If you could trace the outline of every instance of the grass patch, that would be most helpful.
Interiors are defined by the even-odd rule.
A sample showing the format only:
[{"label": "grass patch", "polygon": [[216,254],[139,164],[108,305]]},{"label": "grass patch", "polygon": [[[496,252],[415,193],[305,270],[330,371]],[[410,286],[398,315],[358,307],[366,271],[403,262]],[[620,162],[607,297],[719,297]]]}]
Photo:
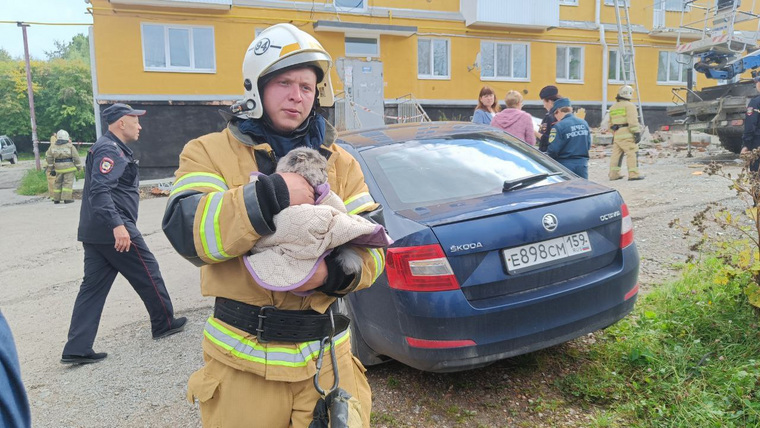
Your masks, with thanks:
[{"label": "grass patch", "polygon": [[33,168],[27,170],[25,174],[22,178],[17,189],[17,193],[21,195],[32,196],[42,194],[47,192],[48,188],[46,176],[44,169],[39,171]]},{"label": "grass patch", "polygon": [[580,357],[583,361],[578,371],[556,382],[562,392],[586,405],[606,407],[606,411],[598,415],[596,426],[743,427],[760,425],[760,333],[757,313],[747,301],[743,289],[752,282],[749,274],[739,275],[725,285],[719,285],[722,263],[713,258],[696,265],[688,265],[681,280],[662,286],[643,297],[630,316],[606,330],[597,343]]}]

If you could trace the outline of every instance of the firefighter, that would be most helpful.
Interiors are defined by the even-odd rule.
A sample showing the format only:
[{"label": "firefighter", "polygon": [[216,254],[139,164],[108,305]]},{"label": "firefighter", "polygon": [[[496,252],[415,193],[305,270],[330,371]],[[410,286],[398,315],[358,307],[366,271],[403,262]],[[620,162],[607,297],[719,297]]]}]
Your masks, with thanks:
[{"label": "firefighter", "polygon": [[[741,153],[744,154],[752,151],[760,146],[760,126],[758,126],[760,111],[760,96],[756,96],[750,100],[747,108],[742,139],[742,144]],[[760,160],[756,159],[750,163],[750,171],[756,173],[760,164]],[[758,92],[760,92],[760,76],[755,76],[753,79]]]},{"label": "firefighter", "polygon": [[[55,175],[51,175],[52,171],[49,163],[47,168],[46,166],[46,176],[48,187],[48,199],[53,200],[54,196],[54,190],[56,178]],[[57,139],[55,131],[51,136],[49,141],[51,142],[49,146],[48,151],[52,148]]]},{"label": "firefighter", "polygon": [[[163,221],[163,230],[177,252],[201,268],[201,294],[216,297],[214,312],[205,325],[203,346],[205,365],[191,376],[188,383],[188,400],[198,399],[204,427],[307,427],[312,420],[314,409],[321,396],[314,384],[315,373],[323,390],[332,386],[336,369],[339,375],[339,386],[352,395],[350,416],[368,428],[372,397],[362,364],[351,355],[347,317],[333,312],[336,298],[370,286],[384,270],[384,250],[352,248],[362,260],[361,273],[345,274],[330,255],[318,263],[315,275],[293,292],[271,291],[257,284],[245,266],[244,258],[261,236],[274,233],[273,216],[291,205],[314,204],[314,189],[297,173],[275,173],[276,161],[294,148],[304,146],[316,149],[328,159],[328,183],[343,201],[349,214],[367,214],[380,210],[368,192],[360,166],[352,156],[335,143],[336,132],[315,109],[335,103],[330,74],[333,62],[317,39],[289,24],[278,24],[264,30],[250,45],[243,60],[244,100],[232,106],[226,129],[190,141],[183,149]],[[320,348],[325,355],[319,372],[316,363]],[[253,183],[248,180],[255,171],[261,173]],[[328,356],[334,350],[336,367]],[[321,341],[332,336],[331,345]]]},{"label": "firefighter", "polygon": [[624,154],[625,155],[628,172],[628,181],[640,180],[645,177],[639,174],[637,158],[638,144],[641,139],[641,128],[636,107],[631,101],[633,94],[633,87],[626,85],[620,88],[616,97],[616,102],[609,108],[609,127],[613,132],[613,143],[609,175],[609,180],[617,180],[624,177],[620,174]]},{"label": "firefighter", "polygon": [[591,145],[591,136],[590,129],[586,121],[574,116],[571,103],[568,98],[560,98],[554,102],[553,107],[551,111],[556,120],[550,132],[547,154],[580,177],[588,179],[588,168],[589,152]]},{"label": "firefighter", "polygon": [[46,151],[46,159],[48,166],[48,171],[50,175],[55,177],[52,200],[56,204],[63,202],[67,204],[74,202],[72,195],[73,191],[73,185],[76,172],[81,170],[82,164],[77,150],[70,141],[69,133],[61,128],[56,134],[56,138],[55,143],[51,142],[50,148]]}]

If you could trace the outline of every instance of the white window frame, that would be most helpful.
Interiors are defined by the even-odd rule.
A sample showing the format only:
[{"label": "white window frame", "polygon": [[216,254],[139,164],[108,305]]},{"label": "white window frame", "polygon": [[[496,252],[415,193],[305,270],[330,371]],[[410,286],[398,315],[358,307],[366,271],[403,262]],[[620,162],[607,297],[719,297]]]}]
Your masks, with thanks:
[{"label": "white window frame", "polygon": [[[688,70],[686,73],[685,80],[674,80],[670,79],[670,69],[669,65],[672,59],[677,61],[677,57],[682,54],[672,51],[658,51],[658,67],[656,71],[657,73],[656,77],[657,81],[657,85],[670,86],[682,86],[687,84],[688,76]],[[659,57],[661,53],[668,53],[668,64],[666,64],[667,70],[667,80],[660,80],[660,68]],[[678,63],[679,69],[679,79],[684,70],[684,67],[688,69],[691,65],[687,63],[686,64]]]},{"label": "white window frame", "polygon": [[[615,4],[614,0],[604,0],[604,5],[607,6],[613,6],[613,8]],[[626,5],[630,7],[630,0],[619,0],[619,2],[622,6],[623,1],[625,1]]]},{"label": "white window frame", "polygon": [[[448,38],[441,38],[419,37],[418,39],[417,48],[419,45],[419,41],[424,40],[429,40],[431,44],[430,55],[429,59],[431,74],[427,75],[420,74],[419,66],[417,72],[418,79],[423,80],[451,80],[451,59],[452,53],[451,40]],[[438,76],[434,75],[435,68],[434,57],[434,44],[437,40],[446,42],[447,46],[447,75],[443,76]],[[418,62],[420,53],[418,48],[417,55]]]},{"label": "white window frame", "polygon": [[357,1],[357,2],[361,1],[361,5],[353,7],[339,6],[335,0],[333,0],[333,4],[334,8],[338,11],[349,12],[363,12],[367,11],[367,6],[368,0],[350,0],[353,1]]},{"label": "white window frame", "polygon": [[[481,52],[480,67],[481,74],[480,77],[481,81],[517,81],[526,82],[530,81],[531,46],[530,43],[506,42],[500,42],[488,40],[482,40],[480,51]],[[522,46],[526,46],[526,77],[512,77],[496,76],[496,58],[494,58],[494,76],[482,76],[483,50],[483,43],[491,43],[495,45],[494,52],[496,51],[496,46],[499,45]],[[510,48],[510,56],[512,60],[511,68],[512,72],[514,76],[514,56],[513,54],[514,50]],[[494,57],[496,56],[495,52]]]},{"label": "white window frame", "polygon": [[[141,25],[141,45],[144,71],[157,72],[174,72],[189,73],[212,74],[216,73],[216,59],[215,30],[213,26],[191,25],[193,26],[183,25],[167,24],[148,22],[143,22]],[[145,44],[146,40],[144,34],[145,26],[159,26],[163,28],[164,32],[164,44],[165,66],[161,67],[147,66],[146,63]],[[189,40],[189,56],[191,67],[170,66],[170,50],[169,29],[177,29],[188,30]],[[194,29],[210,29],[212,40],[212,58],[213,68],[197,68],[194,66],[195,62],[195,53],[193,41]]]},{"label": "white window frame", "polygon": [[[354,35],[348,34],[344,34],[344,49],[345,55],[349,57],[372,58],[380,58],[380,40],[379,36]],[[349,53],[346,41],[349,38],[356,38],[370,40],[374,40],[377,50],[376,54],[356,53]]]},{"label": "white window frame", "polygon": [[[615,66],[615,79],[608,78],[609,83],[619,84],[623,84],[622,73],[623,62],[622,56],[618,48],[611,48],[607,51],[610,53],[615,52],[617,60]],[[631,65],[629,68],[629,70],[632,77],[633,68]],[[612,61],[610,59],[609,62],[608,67],[613,67]],[[607,75],[609,77],[609,69]],[[608,58],[610,57],[608,54]]]},{"label": "white window frame", "polygon": [[578,6],[579,3],[578,0],[560,0],[559,3],[561,5]]},{"label": "white window frame", "polygon": [[[573,45],[556,45],[555,56],[555,61],[558,61],[558,55],[556,54],[556,50],[561,49],[566,49],[568,53],[570,48],[575,48],[580,49],[580,57],[581,55],[580,64],[580,78],[578,79],[562,78],[556,77],[556,67],[555,70],[555,76],[556,82],[560,83],[579,84],[583,84],[585,76],[585,47],[581,46]],[[566,58],[565,69],[566,75],[569,76],[569,55],[566,54]]]}]

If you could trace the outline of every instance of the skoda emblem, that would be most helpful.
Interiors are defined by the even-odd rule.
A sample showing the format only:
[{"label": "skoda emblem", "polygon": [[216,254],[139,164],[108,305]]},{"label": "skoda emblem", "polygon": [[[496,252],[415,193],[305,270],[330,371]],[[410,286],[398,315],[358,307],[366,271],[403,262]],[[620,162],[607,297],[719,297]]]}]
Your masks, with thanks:
[{"label": "skoda emblem", "polygon": [[268,49],[270,46],[270,41],[268,38],[264,38],[257,42],[255,46],[254,47],[254,53],[257,55],[261,55],[265,53]]},{"label": "skoda emblem", "polygon": [[558,223],[557,217],[553,214],[549,213],[543,216],[542,220],[542,224],[545,229],[550,232],[554,231],[557,227]]}]

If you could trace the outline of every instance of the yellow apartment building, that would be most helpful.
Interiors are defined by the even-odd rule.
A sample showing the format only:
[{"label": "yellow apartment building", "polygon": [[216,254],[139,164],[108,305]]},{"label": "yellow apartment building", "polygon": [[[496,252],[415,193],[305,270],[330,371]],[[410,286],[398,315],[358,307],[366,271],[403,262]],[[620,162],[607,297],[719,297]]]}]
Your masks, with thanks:
[{"label": "yellow apartment building", "polygon": [[[190,138],[223,128],[224,122],[215,111],[240,99],[243,93],[242,58],[257,32],[275,23],[289,22],[314,35],[330,53],[338,65],[331,76],[337,93],[355,89],[343,87],[347,80],[381,67],[377,92],[382,94],[382,109],[388,123],[400,115],[398,105],[413,97],[433,120],[446,119],[470,120],[481,86],[490,85],[500,98],[513,89],[524,93],[526,109],[536,117],[544,116],[538,94],[543,86],[554,85],[577,106],[586,107],[589,124],[595,126],[625,80],[623,72],[629,69],[620,52],[615,0],[319,0],[307,1],[263,0],[90,0],[93,25],[90,38],[96,113],[107,104],[123,101],[147,110],[140,142],[136,147],[143,169],[154,169],[148,175],[167,176],[174,169],[181,146]],[[665,107],[673,103],[672,89],[686,86],[691,64],[676,52],[677,45],[703,38],[698,28],[687,31],[678,27],[704,19],[706,12],[682,0],[628,0],[627,21],[624,7],[618,9],[622,24],[629,23],[639,96],[650,130],[666,122]],[[694,72],[692,84],[697,87],[717,84]],[[756,33],[757,22],[738,23],[737,28]],[[754,7],[754,2],[744,1],[743,9]],[[328,116],[335,121],[335,109],[328,109]]]}]

